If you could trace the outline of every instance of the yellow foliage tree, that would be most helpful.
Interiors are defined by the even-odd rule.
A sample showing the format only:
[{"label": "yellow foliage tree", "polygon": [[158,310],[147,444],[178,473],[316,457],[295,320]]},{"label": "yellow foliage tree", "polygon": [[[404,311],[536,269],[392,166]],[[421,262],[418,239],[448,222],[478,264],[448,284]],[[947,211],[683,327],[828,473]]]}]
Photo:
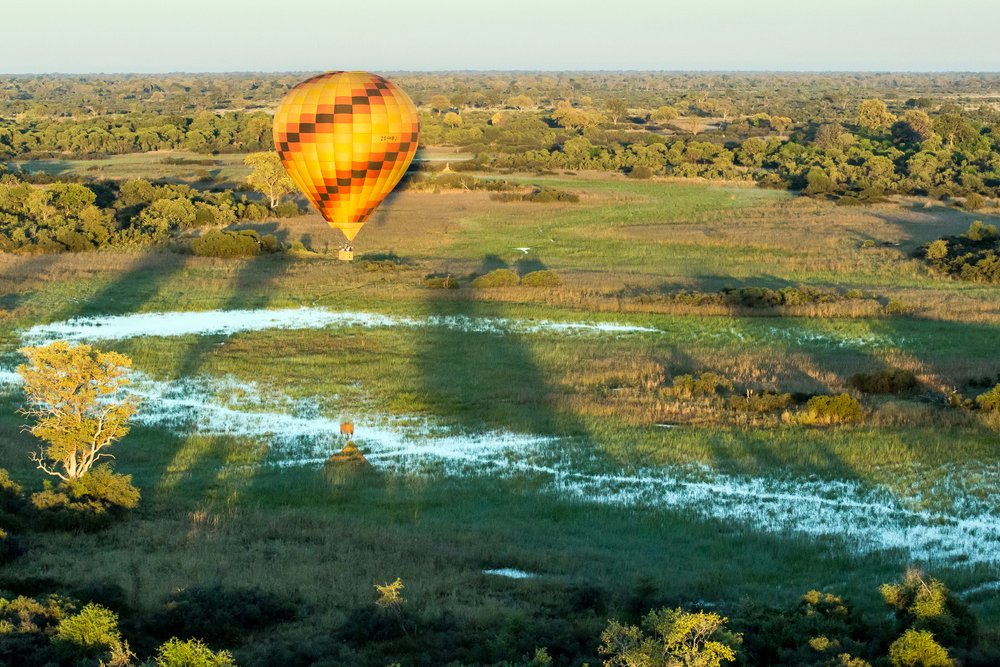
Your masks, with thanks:
[{"label": "yellow foliage tree", "polygon": [[864,101],[859,105],[858,120],[858,125],[866,129],[873,131],[883,131],[891,127],[896,120],[896,116],[889,111],[887,105],[882,100],[873,98]]},{"label": "yellow foliage tree", "polygon": [[296,187],[294,181],[290,178],[283,165],[279,156],[274,152],[269,151],[249,154],[245,159],[244,164],[252,169],[246,183],[254,189],[268,197],[270,209],[274,209],[285,194],[295,191]]},{"label": "yellow foliage tree", "polygon": [[113,352],[101,352],[87,345],[74,345],[64,341],[58,341],[44,346],[22,348],[21,352],[28,360],[17,369],[23,380],[28,405],[19,412],[35,421],[27,430],[45,443],[31,456],[38,468],[48,474],[66,481],[81,479],[102,458],[114,458],[105,450],[130,432],[128,422],[136,410],[137,402],[132,396],[121,396],[129,382],[127,374],[132,362],[127,356]]},{"label": "yellow foliage tree", "polygon": [[678,609],[652,610],[643,620],[643,627],[626,626],[613,619],[602,634],[599,652],[606,656],[605,667],[717,667],[736,659],[735,648],[742,644],[742,636],[725,629],[728,619],[712,612],[688,612]]}]

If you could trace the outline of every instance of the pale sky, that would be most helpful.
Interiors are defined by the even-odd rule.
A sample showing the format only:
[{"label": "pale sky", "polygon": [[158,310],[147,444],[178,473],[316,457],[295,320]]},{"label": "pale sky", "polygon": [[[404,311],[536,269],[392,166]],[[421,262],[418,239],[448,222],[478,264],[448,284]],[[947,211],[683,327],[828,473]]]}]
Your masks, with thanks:
[{"label": "pale sky", "polygon": [[342,69],[381,71],[446,70],[721,70],[1000,71],[1000,0],[304,0],[0,0],[4,36],[0,46],[0,73],[101,72],[304,71]]}]

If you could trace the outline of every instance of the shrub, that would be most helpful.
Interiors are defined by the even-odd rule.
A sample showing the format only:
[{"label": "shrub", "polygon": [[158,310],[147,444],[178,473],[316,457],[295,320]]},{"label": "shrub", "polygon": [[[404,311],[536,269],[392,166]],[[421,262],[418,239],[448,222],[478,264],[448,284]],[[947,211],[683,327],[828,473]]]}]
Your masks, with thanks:
[{"label": "shrub", "polygon": [[704,372],[696,377],[689,374],[681,375],[674,378],[672,386],[673,392],[676,396],[688,398],[714,396],[725,391],[732,391],[733,385],[731,381],[721,375],[711,372]]},{"label": "shrub", "polygon": [[238,257],[250,257],[259,255],[262,241],[256,231],[244,230],[239,232],[212,230],[191,241],[191,249],[194,255],[204,257],[221,257],[225,258]]},{"label": "shrub", "polygon": [[279,252],[282,248],[281,243],[274,234],[266,234],[261,237],[260,242],[261,250],[267,253],[274,253]]},{"label": "shrub", "polygon": [[156,667],[237,667],[236,663],[230,653],[224,650],[216,652],[197,639],[183,641],[176,638],[172,638],[158,648],[155,660]]},{"label": "shrub", "polygon": [[970,241],[989,241],[997,238],[998,232],[996,225],[983,223],[982,221],[977,220],[972,222],[965,235]]},{"label": "shrub", "polygon": [[35,598],[20,596],[12,599],[0,597],[0,664],[9,665],[61,664],[57,661],[61,656],[52,655],[58,650],[52,644],[51,637],[59,623],[76,612],[76,603],[71,599],[54,595],[50,595],[44,598]]},{"label": "shrub", "polygon": [[763,392],[758,394],[750,394],[746,396],[730,395],[728,402],[729,408],[742,412],[758,413],[762,414],[784,410],[794,404],[794,399],[790,393]]},{"label": "shrub", "polygon": [[938,239],[928,244],[926,251],[926,258],[933,261],[945,259],[948,255],[949,248],[948,243],[945,239]]},{"label": "shrub", "polygon": [[984,208],[986,204],[985,198],[975,192],[968,194],[962,204],[962,208],[968,211],[975,211]]},{"label": "shrub", "polygon": [[521,279],[521,284],[525,286],[534,287],[555,287],[561,285],[561,281],[555,271],[551,270],[537,270],[525,274]]},{"label": "shrub", "polygon": [[460,286],[458,280],[449,275],[450,276],[433,276],[425,279],[425,286],[434,289],[456,289]]},{"label": "shrub", "polygon": [[68,482],[66,486],[70,491],[72,496],[77,499],[98,501],[107,505],[123,509],[133,509],[137,506],[140,499],[140,490],[131,484],[132,476],[114,473],[109,465],[102,465],[92,469],[89,473],[78,479]]},{"label": "shrub", "polygon": [[567,202],[575,203],[579,201],[579,196],[573,193],[546,187],[540,187],[527,194],[523,197],[525,201],[537,203],[544,203]]},{"label": "shrub", "polygon": [[112,473],[110,466],[104,465],[96,468],[79,479],[65,482],[56,487],[47,482],[43,491],[33,494],[30,500],[39,513],[41,525],[48,528],[65,529],[98,530],[108,525],[112,519],[122,516],[126,511],[136,507],[140,498],[140,491],[131,484],[131,476]]},{"label": "shrub", "polygon": [[279,218],[287,218],[296,217],[302,215],[304,212],[298,205],[292,202],[286,202],[275,207],[273,211],[274,215]]},{"label": "shrub", "polygon": [[898,629],[908,628],[930,632],[945,645],[952,646],[972,647],[978,639],[977,623],[967,604],[954,594],[939,580],[926,578],[919,570],[911,568],[905,574],[901,582],[881,585],[880,591],[886,604],[894,610]]},{"label": "shrub", "polygon": [[0,468],[0,511],[7,513],[14,514],[24,510],[25,503],[22,486],[9,477],[9,472],[5,469]]},{"label": "shrub", "polygon": [[933,634],[927,631],[920,631],[909,629],[902,636],[892,643],[889,649],[889,657],[893,667],[953,667],[954,664],[950,658],[946,649],[935,641]]},{"label": "shrub", "polygon": [[863,416],[863,409],[859,401],[847,393],[836,396],[815,396],[806,403],[806,412],[808,421],[814,423],[843,423],[859,421]]},{"label": "shrub", "polygon": [[79,613],[65,618],[58,623],[53,638],[54,642],[73,645],[77,652],[85,655],[110,654],[112,650],[120,650],[122,646],[122,638],[118,628],[118,616],[112,611],[99,605],[91,603],[82,608]]},{"label": "shrub", "polygon": [[478,277],[473,280],[471,284],[473,288],[490,288],[513,287],[519,285],[520,281],[518,274],[509,269],[497,269]]},{"label": "shrub", "polygon": [[976,402],[982,411],[989,412],[1000,412],[1000,383],[988,391],[981,394],[976,398]]},{"label": "shrub", "polygon": [[869,394],[896,394],[915,390],[919,385],[916,375],[912,372],[897,368],[889,368],[869,373],[858,373],[850,378],[850,385],[861,392]]},{"label": "shrub", "polygon": [[627,174],[628,178],[640,179],[644,180],[649,179],[654,175],[652,168],[644,165],[639,165],[632,168]]},{"label": "shrub", "polygon": [[890,315],[906,315],[912,312],[912,308],[907,304],[897,299],[890,299],[885,308],[886,313]]}]

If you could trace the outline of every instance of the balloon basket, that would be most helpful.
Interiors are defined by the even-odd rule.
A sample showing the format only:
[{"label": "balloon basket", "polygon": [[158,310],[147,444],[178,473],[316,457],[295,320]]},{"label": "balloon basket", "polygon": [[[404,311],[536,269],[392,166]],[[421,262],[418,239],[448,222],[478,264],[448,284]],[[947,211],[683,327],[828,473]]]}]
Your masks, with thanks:
[{"label": "balloon basket", "polygon": [[338,259],[342,261],[352,261],[354,257],[353,250],[347,250],[341,249],[338,253]]}]

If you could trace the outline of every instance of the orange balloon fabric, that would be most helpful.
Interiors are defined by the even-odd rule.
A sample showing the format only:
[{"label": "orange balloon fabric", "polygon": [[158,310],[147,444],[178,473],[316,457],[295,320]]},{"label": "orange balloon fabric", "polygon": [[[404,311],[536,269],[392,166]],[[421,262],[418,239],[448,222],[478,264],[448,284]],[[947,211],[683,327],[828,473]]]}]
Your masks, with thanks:
[{"label": "orange balloon fabric", "polygon": [[353,240],[369,216],[400,181],[412,161],[418,145],[419,125],[416,107],[407,95],[395,85],[380,76],[364,72],[327,72],[299,83],[282,100],[274,116],[273,133],[275,146],[289,175],[332,227],[340,230],[349,241]]}]

